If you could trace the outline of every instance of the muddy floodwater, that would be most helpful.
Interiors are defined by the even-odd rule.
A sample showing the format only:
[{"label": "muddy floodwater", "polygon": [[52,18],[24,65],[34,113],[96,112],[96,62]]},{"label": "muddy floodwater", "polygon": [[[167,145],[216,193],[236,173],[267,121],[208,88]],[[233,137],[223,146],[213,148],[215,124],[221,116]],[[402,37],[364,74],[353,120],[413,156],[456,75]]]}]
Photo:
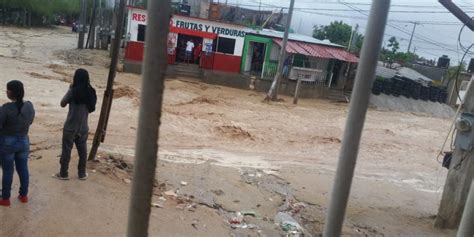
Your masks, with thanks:
[{"label": "muddy floodwater", "polygon": [[[283,212],[290,215],[299,226],[296,231],[307,236],[317,236],[322,231],[348,109],[347,104],[313,99],[300,99],[298,106],[293,106],[291,98],[283,97],[283,101],[268,104],[263,102],[264,94],[203,83],[190,77],[166,80],[163,114],[159,144],[160,148],[150,224],[150,236],[285,236],[290,232],[280,223]],[[88,163],[89,180],[82,182],[74,178],[65,182],[52,179],[50,175],[58,171],[63,123],[68,110],[59,107],[59,101],[68,89],[74,70],[81,67],[90,71],[92,83],[101,99],[106,83],[109,59],[107,51],[91,50],[76,50],[77,36],[65,28],[43,29],[25,29],[0,27],[0,86],[13,79],[24,81],[26,91],[26,99],[32,101],[37,111],[37,116],[30,132],[31,146],[30,172],[31,180],[30,202],[26,205],[13,201],[10,208],[0,207],[0,236],[125,236],[126,230],[130,186],[135,144],[141,79],[139,75],[119,72],[114,86],[115,94],[105,143],[100,145],[98,162]],[[454,232],[432,228],[447,172],[435,158],[449,129],[450,119],[434,117],[430,114],[372,110],[368,112],[343,232],[343,236],[451,236]],[[90,141],[93,136],[99,115],[98,110],[90,116]],[[77,155],[74,151],[70,175],[74,177]],[[18,189],[18,180],[15,176],[13,189]],[[0,102],[8,102],[4,94]]]}]

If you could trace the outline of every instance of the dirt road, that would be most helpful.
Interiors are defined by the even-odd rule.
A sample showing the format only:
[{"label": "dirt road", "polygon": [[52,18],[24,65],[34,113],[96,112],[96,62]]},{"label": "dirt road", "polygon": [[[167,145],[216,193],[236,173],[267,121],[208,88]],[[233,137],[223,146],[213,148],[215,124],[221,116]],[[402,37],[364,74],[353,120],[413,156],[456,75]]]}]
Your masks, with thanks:
[{"label": "dirt road", "polygon": [[[164,115],[160,135],[160,157],[154,201],[157,207],[153,209],[150,232],[152,236],[278,236],[286,233],[274,223],[278,211],[291,211],[308,236],[316,236],[322,229],[347,110],[347,104],[337,104],[322,100],[302,100],[298,106],[293,106],[287,97],[283,103],[261,104],[263,94],[201,83],[191,79],[182,78],[166,82]],[[133,160],[141,78],[137,75],[122,73],[117,74],[116,91],[106,141],[101,147],[99,162],[89,164],[90,179],[85,182],[74,180],[60,182],[50,177],[58,168],[62,124],[67,110],[59,108],[59,101],[68,88],[74,70],[80,66],[88,69],[101,97],[107,76],[107,51],[74,50],[77,36],[64,29],[52,29],[30,30],[0,27],[0,84],[5,85],[7,81],[14,79],[22,80],[26,87],[26,98],[34,103],[37,110],[37,117],[31,131],[32,150],[30,166],[31,174],[31,202],[25,206],[16,202],[9,208],[0,208],[0,219],[5,220],[0,232],[0,236],[124,236],[129,198],[130,166]],[[448,128],[450,120],[406,113],[369,110],[344,229],[344,236],[449,236],[454,232],[437,230],[432,227],[446,173],[435,159]],[[240,211],[255,211],[256,217],[246,215],[242,224],[232,226],[228,223]],[[91,115],[90,128],[95,128],[98,116],[97,112]],[[0,102],[7,102],[5,96],[0,98]]]}]

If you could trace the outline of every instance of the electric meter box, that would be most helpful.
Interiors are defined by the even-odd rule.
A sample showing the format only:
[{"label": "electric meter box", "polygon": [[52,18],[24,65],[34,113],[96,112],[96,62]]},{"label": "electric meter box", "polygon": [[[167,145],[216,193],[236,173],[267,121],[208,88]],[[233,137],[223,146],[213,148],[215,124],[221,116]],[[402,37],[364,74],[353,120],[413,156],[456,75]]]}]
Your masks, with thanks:
[{"label": "electric meter box", "polygon": [[[462,113],[460,117],[456,122],[456,126],[457,132],[454,144],[455,144],[455,147],[465,151],[469,151],[474,150],[474,128],[471,126],[474,125],[474,114],[470,113]],[[457,125],[461,123],[463,124],[460,124],[464,126],[460,130]]]}]

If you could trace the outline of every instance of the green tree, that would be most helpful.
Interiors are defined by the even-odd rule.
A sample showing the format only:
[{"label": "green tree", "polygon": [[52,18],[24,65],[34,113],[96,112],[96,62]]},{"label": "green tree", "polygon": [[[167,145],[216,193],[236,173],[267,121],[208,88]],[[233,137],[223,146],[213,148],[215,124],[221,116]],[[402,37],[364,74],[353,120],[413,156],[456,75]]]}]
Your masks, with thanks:
[{"label": "green tree", "polygon": [[313,37],[317,39],[323,40],[328,39],[333,43],[345,46],[349,46],[348,45],[351,39],[351,34],[354,42],[352,45],[355,47],[351,47],[353,52],[359,52],[362,46],[363,39],[364,39],[363,35],[355,31],[353,32],[351,26],[341,21],[335,21],[326,26],[320,25],[315,25],[313,31]]}]

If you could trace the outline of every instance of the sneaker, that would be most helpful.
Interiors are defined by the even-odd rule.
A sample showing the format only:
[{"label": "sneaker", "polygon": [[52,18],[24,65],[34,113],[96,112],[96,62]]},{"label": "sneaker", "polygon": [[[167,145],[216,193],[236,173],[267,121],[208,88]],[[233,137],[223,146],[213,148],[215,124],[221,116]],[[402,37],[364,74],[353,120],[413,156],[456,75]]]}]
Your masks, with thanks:
[{"label": "sneaker", "polygon": [[55,174],[54,173],[52,177],[60,180],[69,180],[68,176],[63,176],[59,173]]},{"label": "sneaker", "polygon": [[9,199],[4,199],[0,200],[0,206],[10,206],[11,204]]},{"label": "sneaker", "polygon": [[79,180],[87,180],[88,178],[88,173],[84,173],[86,174],[80,174],[79,176]]},{"label": "sneaker", "polygon": [[18,198],[20,202],[24,203],[28,203],[28,197],[27,196],[23,196],[19,195]]}]

